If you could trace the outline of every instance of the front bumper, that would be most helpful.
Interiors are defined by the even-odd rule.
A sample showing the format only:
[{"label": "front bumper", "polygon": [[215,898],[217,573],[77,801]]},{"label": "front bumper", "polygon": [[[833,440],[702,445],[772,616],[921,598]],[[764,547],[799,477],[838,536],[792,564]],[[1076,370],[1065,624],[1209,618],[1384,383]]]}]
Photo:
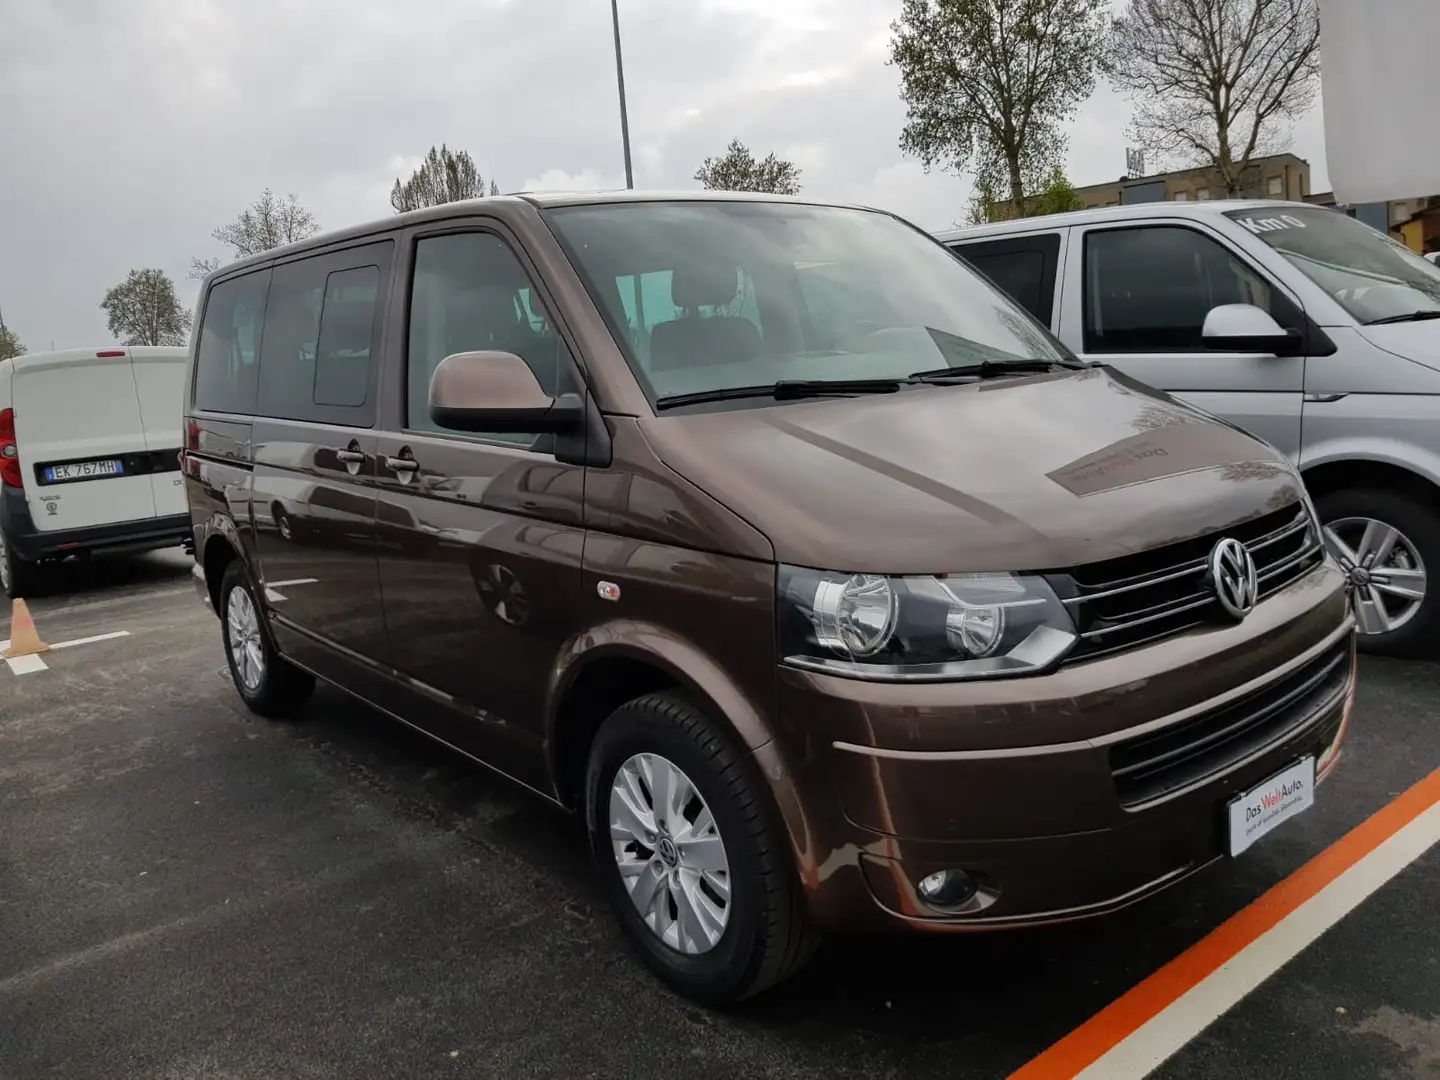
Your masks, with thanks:
[{"label": "front bumper", "polygon": [[[1046,677],[962,686],[882,686],[785,670],[781,678],[781,715],[829,718],[834,736],[802,754],[793,734],[759,750],[760,765],[772,776],[788,773],[793,796],[782,798],[813,920],[826,931],[904,928],[962,931],[1061,921],[1118,909],[1181,879],[1225,855],[1225,803],[1309,753],[1316,756],[1318,779],[1334,765],[1354,694],[1354,633],[1338,573],[1326,565],[1258,607],[1246,624],[1180,636],[1141,650],[1082,663]],[[941,911],[924,903],[915,884],[929,873],[963,869],[979,887],[972,901]],[[1017,731],[1041,738],[1018,742]]]}]

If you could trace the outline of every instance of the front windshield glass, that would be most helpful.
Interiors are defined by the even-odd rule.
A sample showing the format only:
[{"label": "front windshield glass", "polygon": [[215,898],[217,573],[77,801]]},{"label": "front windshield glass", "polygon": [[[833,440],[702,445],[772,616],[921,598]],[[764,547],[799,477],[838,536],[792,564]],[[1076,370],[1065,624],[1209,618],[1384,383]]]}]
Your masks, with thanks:
[{"label": "front windshield glass", "polygon": [[859,210],[788,203],[696,201],[599,204],[555,209],[546,215],[609,320],[635,372],[656,400],[794,380],[890,379],[942,368],[1069,358],[1063,347],[1015,304],[935,242],[887,215]]},{"label": "front windshield glass", "polygon": [[1408,316],[1421,312],[1440,311],[1440,270],[1401,244],[1357,220],[1329,209],[1287,207],[1281,212],[1259,209],[1228,211],[1227,215],[1280,253],[1340,303],[1356,320],[1365,323]]}]

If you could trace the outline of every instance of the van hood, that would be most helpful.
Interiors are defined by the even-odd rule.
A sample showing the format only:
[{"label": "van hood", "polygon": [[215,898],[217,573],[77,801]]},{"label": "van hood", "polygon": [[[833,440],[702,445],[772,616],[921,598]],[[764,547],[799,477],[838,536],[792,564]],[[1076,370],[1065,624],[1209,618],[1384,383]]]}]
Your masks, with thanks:
[{"label": "van hood", "polygon": [[1358,329],[1362,337],[1371,344],[1387,352],[1440,371],[1440,319],[1423,321],[1374,325],[1361,324]]},{"label": "van hood", "polygon": [[641,422],[655,454],[671,468],[766,534],[779,561],[829,570],[891,574],[1056,569],[1110,558],[1220,530],[1300,500],[1300,483],[1290,463],[1266,444],[1109,369],[1092,369],[992,381],[960,387],[921,387],[900,392],[713,413],[666,416]]}]

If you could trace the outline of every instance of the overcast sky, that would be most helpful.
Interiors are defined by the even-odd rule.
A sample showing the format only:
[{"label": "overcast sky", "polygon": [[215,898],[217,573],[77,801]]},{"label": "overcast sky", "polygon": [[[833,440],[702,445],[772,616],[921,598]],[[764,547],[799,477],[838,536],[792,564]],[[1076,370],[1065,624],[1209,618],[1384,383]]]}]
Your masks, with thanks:
[{"label": "overcast sky", "polygon": [[[0,0],[0,313],[32,351],[109,342],[100,300],[133,267],[159,267],[175,278],[188,303],[196,289],[185,277],[191,257],[230,254],[209,235],[267,188],[296,194],[327,229],[388,215],[388,190],[434,143],[467,149],[501,189],[621,187],[623,176],[608,0]],[[897,149],[904,117],[896,71],[885,64],[890,25],[901,0],[620,0],[636,187],[689,188],[699,162],[738,136],[760,156],[772,150],[799,163],[805,194],[882,206],[936,229],[963,217],[969,180],[923,169]],[[1107,181],[1122,174],[1128,107],[1102,88],[1071,125],[1067,172],[1076,185]],[[1327,190],[1319,110],[1296,127],[1293,149],[1312,164],[1312,191]]]}]

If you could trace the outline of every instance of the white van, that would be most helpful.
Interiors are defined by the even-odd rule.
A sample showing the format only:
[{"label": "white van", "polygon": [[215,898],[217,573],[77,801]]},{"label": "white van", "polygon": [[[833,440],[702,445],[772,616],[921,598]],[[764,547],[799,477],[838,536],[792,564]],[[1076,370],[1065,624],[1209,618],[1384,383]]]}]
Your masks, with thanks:
[{"label": "white van", "polygon": [[182,403],[189,351],[182,347],[113,347],[27,354],[0,362],[0,589],[13,598],[35,591],[43,561],[103,550],[141,550],[182,544],[190,539],[190,523],[180,470]]},{"label": "white van", "polygon": [[1076,353],[1229,420],[1280,449],[1299,466],[1325,527],[1326,541],[1350,579],[1362,649],[1404,655],[1440,653],[1440,578],[1431,586],[1428,575],[1440,572],[1440,268],[1361,222],[1324,207],[1276,200],[1141,203],[1002,222],[937,234],[937,238],[1007,292]]}]

